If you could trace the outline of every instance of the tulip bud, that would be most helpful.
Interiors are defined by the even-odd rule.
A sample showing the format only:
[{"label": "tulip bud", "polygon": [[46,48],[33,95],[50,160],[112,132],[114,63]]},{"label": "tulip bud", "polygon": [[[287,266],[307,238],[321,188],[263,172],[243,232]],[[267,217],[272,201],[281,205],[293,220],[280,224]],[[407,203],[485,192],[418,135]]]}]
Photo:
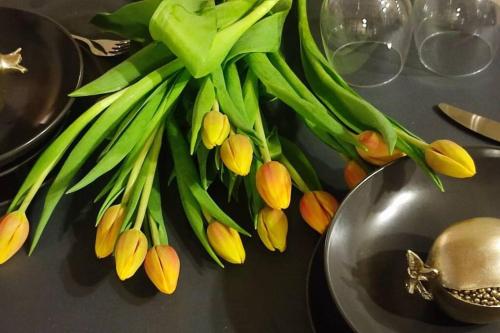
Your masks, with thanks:
[{"label": "tulip bud", "polygon": [[291,198],[291,190],[292,186],[290,174],[284,165],[275,161],[271,161],[262,165],[258,170],[256,174],[256,187],[261,197],[269,207],[276,209],[285,209],[289,206]]},{"label": "tulip bud", "polygon": [[245,176],[249,173],[252,162],[253,154],[253,148],[250,140],[247,136],[239,134],[235,134],[228,137],[224,142],[221,147],[220,151],[220,155],[225,166],[234,173],[241,176]]},{"label": "tulip bud", "polygon": [[116,245],[115,254],[115,262],[117,275],[122,281],[127,279],[134,275],[138,268],[140,267],[144,260],[148,249],[148,242],[146,237],[140,230],[130,229],[121,234]]},{"label": "tulip bud", "polygon": [[402,152],[396,149],[394,150],[392,155],[389,154],[389,150],[387,145],[384,141],[382,137],[377,132],[371,131],[365,131],[358,135],[358,141],[364,146],[356,148],[359,155],[366,161],[374,165],[382,166],[405,155]]},{"label": "tulip bud", "polygon": [[284,252],[286,248],[286,241],[288,229],[288,221],[286,216],[282,210],[274,209],[266,207],[259,212],[257,224],[257,232],[264,245],[271,251],[275,251],[277,248],[280,252]]},{"label": "tulip bud", "polygon": [[222,144],[229,134],[230,130],[230,126],[229,121],[227,116],[215,110],[209,112],[204,116],[202,132],[202,140],[204,144],[207,149],[211,149]]},{"label": "tulip bud", "polygon": [[321,234],[325,232],[338,208],[338,201],[330,194],[323,191],[312,191],[304,194],[300,202],[300,212],[303,219],[315,230]]},{"label": "tulip bud", "polygon": [[447,176],[458,178],[466,178],[474,176],[476,172],[474,161],[465,149],[453,142],[448,140],[439,140],[430,144],[428,148],[425,152],[425,158],[428,165],[435,171]]},{"label": "tulip bud", "polygon": [[207,229],[207,236],[210,244],[218,255],[227,261],[234,264],[242,264],[245,260],[245,252],[239,233],[235,230],[216,221],[211,223],[210,223]]},{"label": "tulip bud", "polygon": [[367,177],[367,173],[366,172],[356,161],[352,160],[351,160],[346,163],[344,170],[344,178],[348,188],[352,190],[355,187],[363,180]]},{"label": "tulip bud", "polygon": [[29,229],[29,223],[24,212],[17,211],[10,213],[1,218],[0,223],[0,264],[4,263],[12,257],[22,246],[28,237]]},{"label": "tulip bud", "polygon": [[149,278],[160,291],[166,294],[171,294],[176,290],[180,269],[180,260],[174,248],[167,245],[157,245],[148,250],[144,263],[144,268]]},{"label": "tulip bud", "polygon": [[97,230],[95,244],[95,253],[98,258],[104,258],[112,254],[123,222],[124,216],[124,210],[122,205],[115,205],[108,208],[101,219],[98,225]]}]

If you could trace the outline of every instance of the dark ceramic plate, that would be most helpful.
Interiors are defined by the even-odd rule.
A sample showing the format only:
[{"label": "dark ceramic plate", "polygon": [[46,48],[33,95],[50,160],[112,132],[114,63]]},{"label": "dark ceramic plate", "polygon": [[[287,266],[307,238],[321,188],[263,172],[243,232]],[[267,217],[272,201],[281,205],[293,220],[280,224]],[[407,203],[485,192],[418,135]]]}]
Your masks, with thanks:
[{"label": "dark ceramic plate", "polygon": [[16,9],[0,7],[0,53],[6,54],[14,51],[18,48],[22,48],[22,65],[29,70],[24,74],[12,71],[0,71],[0,169],[25,155],[30,151],[34,151],[58,125],[69,109],[73,100],[67,96],[72,91],[79,86],[83,69],[80,51],[68,32],[58,24],[49,18],[32,13]]},{"label": "dark ceramic plate", "polygon": [[324,249],[325,239],[323,236],[316,246],[310,261],[307,278],[306,297],[308,312],[310,321],[312,328],[315,333],[353,333],[337,308],[328,290],[328,286],[325,273],[324,264]]},{"label": "dark ceramic plate", "polygon": [[437,235],[453,222],[480,216],[500,217],[500,149],[490,148],[470,148],[470,153],[475,158],[478,174],[470,180],[445,179],[446,192],[442,194],[411,160],[405,159],[381,169],[362,183],[346,198],[338,212],[326,237],[325,250],[325,266],[329,286],[338,307],[355,332],[362,333],[413,333],[460,333],[464,332],[485,333],[500,332],[500,323],[479,326],[463,324],[450,319],[431,302],[427,302],[418,296],[407,294],[404,285],[406,274],[405,250],[411,249],[425,257]]}]

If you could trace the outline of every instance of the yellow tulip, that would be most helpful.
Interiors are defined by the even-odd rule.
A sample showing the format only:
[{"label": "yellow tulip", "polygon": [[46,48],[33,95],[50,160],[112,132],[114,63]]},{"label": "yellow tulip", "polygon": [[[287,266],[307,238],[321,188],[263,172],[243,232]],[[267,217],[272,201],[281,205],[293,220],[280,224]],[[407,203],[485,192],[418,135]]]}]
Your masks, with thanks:
[{"label": "yellow tulip", "polygon": [[330,194],[323,191],[312,191],[304,194],[300,202],[300,212],[302,217],[308,225],[321,234],[325,232],[338,208],[338,201]]},{"label": "yellow tulip", "polygon": [[452,141],[446,140],[439,140],[430,144],[428,148],[425,152],[425,158],[428,165],[435,171],[444,175],[456,178],[468,178],[474,176],[476,172],[476,169],[474,161],[467,151],[459,145]]},{"label": "yellow tulip", "polygon": [[115,252],[115,264],[117,275],[122,281],[132,277],[144,261],[148,248],[148,242],[146,237],[140,230],[130,229],[121,234],[116,245]]},{"label": "yellow tulip", "polygon": [[257,226],[257,232],[264,245],[271,251],[275,251],[277,248],[280,252],[284,252],[286,248],[286,243],[288,228],[288,221],[285,213],[281,210],[265,207],[259,212]]},{"label": "yellow tulip", "polygon": [[280,163],[275,161],[271,161],[264,164],[257,170],[256,177],[256,187],[261,197],[269,207],[276,209],[285,209],[289,206],[291,198],[291,192],[292,184],[290,175],[286,167]]},{"label": "yellow tulip", "polygon": [[234,229],[226,226],[216,221],[210,223],[207,229],[207,236],[210,244],[216,253],[221,257],[227,261],[234,264],[240,264],[244,263],[246,254],[239,233]]},{"label": "yellow tulip", "polygon": [[166,294],[172,294],[176,289],[180,271],[180,261],[176,251],[173,247],[166,245],[157,245],[148,250],[144,263],[144,268],[149,278],[160,291]]},{"label": "yellow tulip", "polygon": [[112,254],[125,216],[124,215],[125,211],[122,205],[115,205],[108,208],[101,219],[98,225],[96,234],[95,247],[95,253],[98,258],[104,258]]},{"label": "yellow tulip", "polygon": [[16,211],[3,216],[0,221],[0,264],[4,263],[12,257],[22,246],[28,237],[29,229],[29,222],[24,212]]},{"label": "yellow tulip", "polygon": [[248,175],[252,163],[253,153],[253,148],[250,140],[247,136],[240,134],[236,134],[228,137],[221,146],[220,153],[221,158],[225,166],[230,170],[237,175],[244,176]]},{"label": "yellow tulip", "polygon": [[367,173],[366,172],[356,161],[352,160],[351,160],[346,163],[344,170],[344,178],[347,185],[349,189],[353,189],[355,187],[363,180],[367,177]]},{"label": "yellow tulip", "polygon": [[402,152],[396,149],[394,150],[392,155],[389,154],[389,150],[387,145],[379,133],[372,131],[365,131],[358,135],[358,140],[362,145],[364,147],[358,147],[356,148],[359,155],[366,161],[374,165],[382,166],[405,155]]},{"label": "yellow tulip", "polygon": [[230,126],[229,121],[227,116],[223,114],[216,110],[214,110],[207,113],[204,117],[203,121],[202,136],[202,140],[204,144],[207,149],[211,149],[222,144],[229,134],[230,130]]}]

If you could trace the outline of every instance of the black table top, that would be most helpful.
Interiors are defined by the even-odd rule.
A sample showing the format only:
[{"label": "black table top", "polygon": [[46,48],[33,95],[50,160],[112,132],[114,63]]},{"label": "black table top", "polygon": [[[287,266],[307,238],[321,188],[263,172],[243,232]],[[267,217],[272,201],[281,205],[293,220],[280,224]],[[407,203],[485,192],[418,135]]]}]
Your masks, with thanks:
[{"label": "black table top", "polygon": [[[112,259],[100,261],[95,258],[93,248],[95,231],[93,226],[96,210],[90,203],[98,188],[94,187],[66,198],[61,202],[34,255],[30,258],[23,251],[0,268],[0,325],[2,332],[292,332],[311,332],[306,305],[306,279],[308,263],[319,237],[300,218],[298,212],[298,194],[288,211],[290,225],[287,251],[283,254],[274,254],[265,249],[256,235],[251,239],[245,239],[247,262],[241,266],[228,266],[223,271],[213,264],[196,240],[184,216],[175,189],[167,193],[166,208],[170,240],[178,251],[181,261],[181,272],[178,288],[173,296],[158,294],[141,269],[135,277],[123,283],[117,280]],[[439,102],[447,102],[500,121],[500,62],[498,58],[485,72],[469,78],[453,79],[438,77],[428,72],[421,66],[412,49],[407,66],[399,78],[384,87],[361,90],[362,94],[382,110],[397,119],[428,141],[440,138],[449,138],[467,145],[485,145],[491,143],[469,133],[450,123],[431,108]],[[49,15],[67,27],[71,32],[91,37],[101,36],[97,29],[86,22],[97,12],[114,10],[127,1],[118,0],[0,0],[0,5],[27,9]],[[309,153],[324,183],[334,192],[341,193],[344,188],[342,177],[342,162],[336,154],[318,141],[304,127],[290,124],[296,134],[295,140]],[[86,62],[87,81],[114,62],[109,59],[96,59],[87,53],[84,57]],[[228,212],[244,225],[249,222],[245,203],[231,205]],[[44,203],[39,197],[32,206],[30,217],[35,222]],[[319,0],[311,0],[313,21],[319,14]],[[90,102],[83,100],[75,104],[75,111],[83,108]],[[225,201],[221,195],[218,202]]]}]

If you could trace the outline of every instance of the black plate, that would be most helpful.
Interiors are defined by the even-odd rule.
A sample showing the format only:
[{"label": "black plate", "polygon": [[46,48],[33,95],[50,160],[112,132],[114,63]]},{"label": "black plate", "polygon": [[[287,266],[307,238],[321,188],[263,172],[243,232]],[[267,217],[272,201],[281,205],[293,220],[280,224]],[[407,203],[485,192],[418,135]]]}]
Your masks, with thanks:
[{"label": "black plate", "polygon": [[470,180],[445,179],[446,193],[439,192],[428,178],[416,166],[412,161],[405,159],[383,168],[367,179],[346,198],[338,212],[327,235],[325,246],[325,266],[330,289],[339,308],[355,332],[363,333],[413,332],[439,333],[464,332],[487,333],[500,332],[500,323],[478,326],[464,324],[451,320],[431,302],[426,302],[418,296],[407,294],[404,285],[406,274],[405,252],[408,248],[426,256],[435,238],[451,223],[473,217],[484,216],[500,217],[500,149],[490,148],[471,148],[470,151],[476,162],[478,174]]},{"label": "black plate", "polygon": [[29,70],[24,74],[12,71],[0,73],[0,168],[10,163],[38,147],[43,141],[57,126],[69,109],[74,100],[66,96],[80,85],[83,67],[81,54],[78,47],[67,31],[53,20],[38,14],[11,8],[0,7],[0,53],[7,54],[21,47],[23,60],[21,64]]},{"label": "black plate", "polygon": [[353,333],[337,308],[328,290],[328,286],[325,273],[324,264],[324,251],[325,237],[322,237],[316,246],[309,265],[307,280],[306,298],[310,322],[315,333],[329,333],[333,332],[340,333]]}]

